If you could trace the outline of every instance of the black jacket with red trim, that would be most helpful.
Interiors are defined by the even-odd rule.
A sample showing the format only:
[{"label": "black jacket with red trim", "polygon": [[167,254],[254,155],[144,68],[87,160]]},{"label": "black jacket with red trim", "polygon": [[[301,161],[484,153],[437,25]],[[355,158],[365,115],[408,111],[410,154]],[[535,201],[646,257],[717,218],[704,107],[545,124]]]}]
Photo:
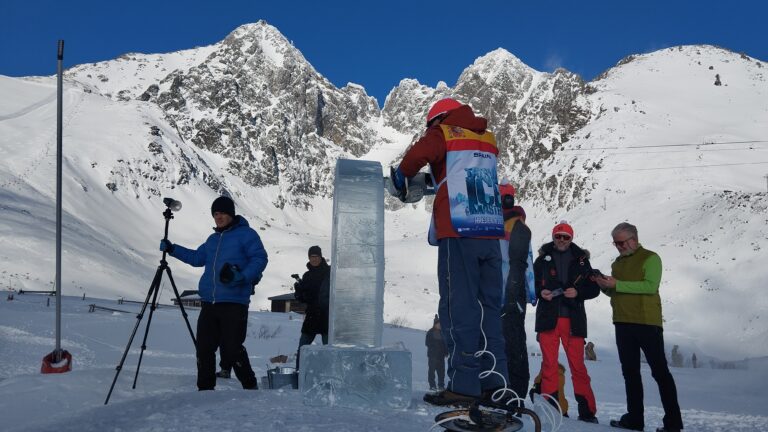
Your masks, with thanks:
[{"label": "black jacket with red trim", "polygon": [[[534,263],[534,271],[536,295],[539,300],[537,305],[535,331],[539,332],[551,330],[556,327],[561,302],[567,302],[571,324],[571,336],[587,337],[587,320],[584,305],[584,301],[598,296],[600,292],[599,287],[591,278],[592,269],[589,259],[589,252],[571,242],[570,249],[572,259],[568,266],[567,284],[563,284],[557,272],[557,268],[553,254],[555,250],[554,243],[550,242],[541,247],[538,257]],[[541,297],[541,290],[546,289],[552,291],[559,288],[565,289],[573,286],[578,292],[577,298],[569,299],[561,295],[548,302]]]}]

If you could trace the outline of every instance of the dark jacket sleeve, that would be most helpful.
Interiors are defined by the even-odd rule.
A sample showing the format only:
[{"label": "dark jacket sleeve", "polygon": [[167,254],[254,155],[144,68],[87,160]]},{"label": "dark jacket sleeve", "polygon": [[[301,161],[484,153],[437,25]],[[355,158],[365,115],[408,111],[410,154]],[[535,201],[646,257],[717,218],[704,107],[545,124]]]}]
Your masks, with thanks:
[{"label": "dark jacket sleeve", "polygon": [[523,223],[518,220],[510,234],[508,253],[509,257],[509,275],[507,279],[507,298],[516,300],[522,307],[526,302],[526,288],[525,290],[527,262],[531,238],[531,230]]},{"label": "dark jacket sleeve", "polygon": [[542,284],[543,274],[542,276],[543,267],[543,263],[544,263],[542,254],[538,257],[537,257],[534,263],[534,271],[535,289],[536,297],[541,300],[542,299],[541,294],[542,288],[543,290]]},{"label": "dark jacket sleeve", "polygon": [[592,280],[591,276],[592,272],[592,268],[588,258],[584,258],[584,264],[580,281],[577,288],[578,294],[576,299],[585,300],[593,299],[598,296],[600,292],[600,289],[596,282]]},{"label": "dark jacket sleeve", "polygon": [[268,255],[258,234],[251,228],[247,236],[245,252],[247,260],[246,266],[242,271],[243,275],[249,283],[253,284],[261,279],[262,274],[266,267],[268,262]]},{"label": "dark jacket sleeve", "polygon": [[301,299],[301,301],[308,304],[312,304],[316,303],[318,287],[316,286],[316,282],[313,280],[311,271],[308,271],[303,274],[301,279],[296,285],[296,290],[297,294]]}]

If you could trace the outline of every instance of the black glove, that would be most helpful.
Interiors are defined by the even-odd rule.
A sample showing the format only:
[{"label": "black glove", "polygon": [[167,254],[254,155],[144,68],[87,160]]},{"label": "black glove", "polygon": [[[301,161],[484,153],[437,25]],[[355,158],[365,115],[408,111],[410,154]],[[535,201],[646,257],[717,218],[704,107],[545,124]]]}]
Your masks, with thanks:
[{"label": "black glove", "polygon": [[163,239],[160,243],[160,251],[166,252],[168,253],[172,253],[174,249],[174,244],[168,240],[167,239]]},{"label": "black glove", "polygon": [[220,272],[220,281],[225,284],[241,282],[245,279],[244,278],[237,265],[232,265],[228,263],[225,263]]}]

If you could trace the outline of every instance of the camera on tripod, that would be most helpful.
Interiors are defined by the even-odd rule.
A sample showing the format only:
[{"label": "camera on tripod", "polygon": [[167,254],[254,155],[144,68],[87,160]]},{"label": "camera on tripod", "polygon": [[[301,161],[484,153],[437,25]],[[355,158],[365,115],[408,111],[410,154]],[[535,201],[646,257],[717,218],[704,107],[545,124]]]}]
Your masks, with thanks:
[{"label": "camera on tripod", "polygon": [[176,212],[180,211],[182,207],[182,203],[181,202],[168,197],[167,197],[163,199],[163,203],[165,204],[167,208],[175,212]]},{"label": "camera on tripod", "polygon": [[[197,345],[196,339],[174,280],[169,266],[165,258],[168,251],[161,248],[163,254],[139,314],[137,316],[137,320],[119,363],[116,368],[116,372],[104,404],[106,405],[109,401],[119,375],[122,369],[127,356],[147,307],[150,306],[149,315],[146,325],[143,339],[133,382],[133,388],[135,389],[145,349],[153,314],[158,306],[158,296],[160,291],[162,278],[166,273],[171,285],[178,305],[192,340],[195,350]],[[178,212],[182,207],[182,202],[170,198],[164,198],[163,203],[167,207],[163,214],[165,219],[164,236],[161,244],[168,241],[169,221],[174,218],[173,213],[174,211]]]}]

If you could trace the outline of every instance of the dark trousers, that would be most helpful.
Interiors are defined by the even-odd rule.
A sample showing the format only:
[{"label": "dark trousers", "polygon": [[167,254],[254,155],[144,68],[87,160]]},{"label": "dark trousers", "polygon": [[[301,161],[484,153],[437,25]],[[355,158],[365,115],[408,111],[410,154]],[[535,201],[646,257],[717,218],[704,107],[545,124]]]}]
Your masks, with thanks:
[{"label": "dark trousers", "polygon": [[525,328],[524,329],[525,315],[525,304],[522,305],[522,312],[516,303],[509,303],[504,308],[504,313],[502,317],[502,326],[504,335],[509,379],[508,388],[515,392],[519,398],[523,399],[527,396],[530,377]]},{"label": "dark trousers", "polygon": [[676,385],[668,367],[664,349],[663,331],[661,327],[650,325],[619,323],[615,323],[616,339],[619,357],[625,382],[627,406],[627,414],[624,419],[626,423],[639,427],[644,427],[643,387],[640,370],[640,351],[642,350],[651,369],[653,377],[658,385],[661,401],[665,412],[663,423],[666,428],[675,429],[682,429],[683,425],[677,397]]},{"label": "dark trousers", "polygon": [[[502,271],[501,249],[498,240],[467,238],[444,238],[439,240],[438,255],[438,271],[440,298],[438,310],[443,334],[449,352],[448,369],[449,382],[448,389],[454,392],[470,396],[480,396],[483,391],[502,387],[507,378],[506,357],[501,321]],[[479,379],[480,373],[490,370],[497,372]],[[475,353],[484,349],[484,353],[476,358]]]},{"label": "dark trousers", "polygon": [[257,388],[257,381],[249,361],[247,352],[243,344],[245,340],[247,328],[248,309],[247,305],[236,303],[211,303],[203,302],[197,324],[197,357],[198,373],[197,384],[199,390],[211,390],[215,388],[216,380],[216,349],[221,348],[222,363],[232,365],[236,376],[245,389]]},{"label": "dark trousers", "polygon": [[445,358],[441,356],[428,356],[428,382],[431,389],[436,387],[435,376],[437,376],[437,386],[444,388],[445,366]]},{"label": "dark trousers", "polygon": [[300,338],[296,361],[296,369],[299,369],[300,365],[300,351],[302,346],[312,344],[317,335],[320,334],[321,336],[323,345],[328,345],[328,333],[302,333]]}]

